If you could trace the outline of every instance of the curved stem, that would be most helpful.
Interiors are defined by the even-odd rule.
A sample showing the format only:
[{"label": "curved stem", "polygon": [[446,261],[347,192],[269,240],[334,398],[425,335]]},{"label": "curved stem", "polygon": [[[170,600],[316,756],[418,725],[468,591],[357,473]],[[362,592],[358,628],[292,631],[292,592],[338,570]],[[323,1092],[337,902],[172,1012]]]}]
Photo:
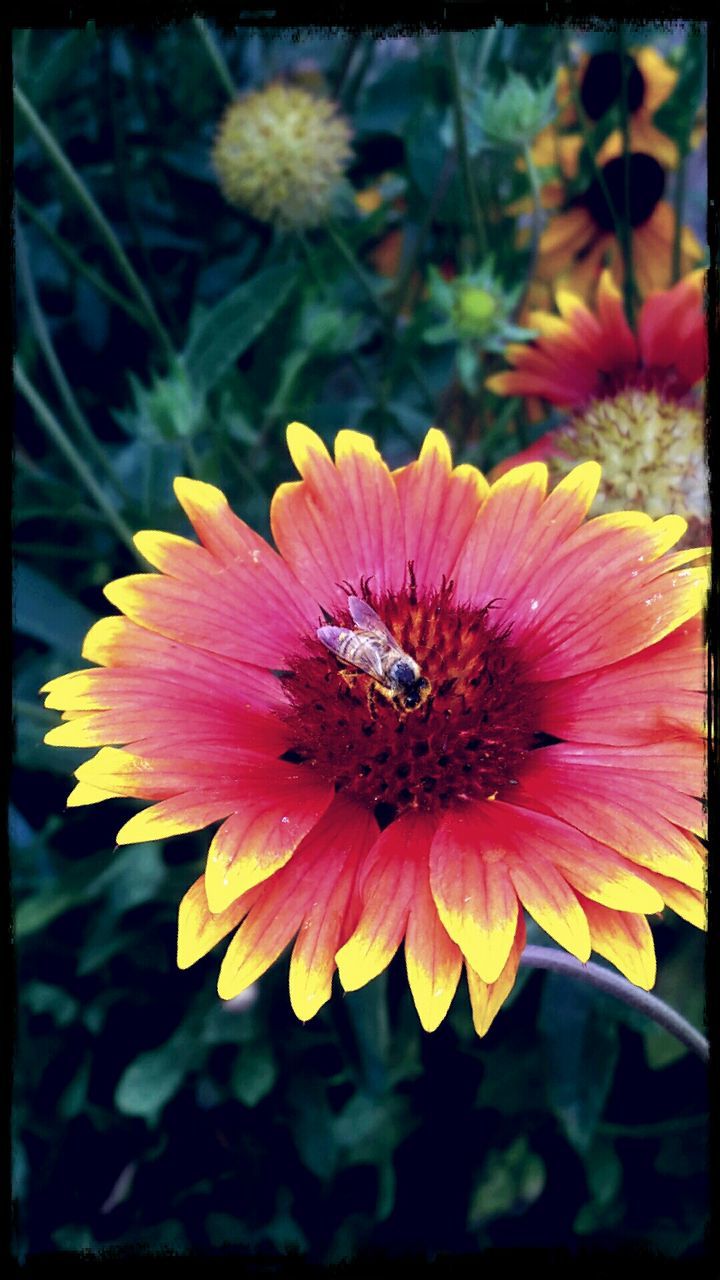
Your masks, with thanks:
[{"label": "curved stem", "polygon": [[46,433],[56,446],[90,495],[107,522],[135,557],[143,563],[135,548],[131,531],[122,518],[108,500],[90,468],[67,435],[57,418],[27,377],[20,362],[16,357],[14,368],[14,380],[19,390],[28,402]]},{"label": "curved stem", "polygon": [[631,153],[630,118],[628,103],[628,88],[629,72],[626,54],[623,23],[618,24],[617,45],[621,74],[621,88],[620,103],[623,151],[624,215],[622,219],[622,235],[621,244],[624,261],[624,284],[625,308],[630,326],[634,327],[636,288],[633,263],[633,233],[630,221],[630,175]]},{"label": "curved stem", "polygon": [[57,233],[46,219],[17,189],[14,193],[17,208],[33,222],[74,271],[86,278],[98,292],[105,295],[109,301],[121,308],[137,324],[144,325],[144,318],[135,305],[116,290],[100,275],[79,256],[62,236]]},{"label": "curved stem", "polygon": [[532,214],[530,251],[530,262],[527,271],[527,278],[531,279],[534,271],[540,234],[540,226],[542,215],[542,196],[540,180],[533,158],[530,145],[526,142],[523,147],[523,154],[531,190],[533,207]]},{"label": "curved stem", "polygon": [[485,257],[488,252],[487,236],[473,176],[465,126],[461,84],[455,33],[447,32],[446,37],[453,98],[455,127],[456,149],[463,177],[475,244],[475,253]]},{"label": "curved stem", "polygon": [[213,33],[205,20],[197,16],[193,18],[193,23],[201,39],[211,63],[219,81],[231,99],[235,98],[237,91],[226,61]]},{"label": "curved stem", "polygon": [[45,318],[39,303],[33,280],[23,231],[19,219],[16,218],[15,231],[16,261],[19,280],[25,296],[29,317],[38,344],[44,356],[68,415],[72,421],[85,449],[122,497],[125,497],[121,483],[98,441],[75,396],[57,356]]},{"label": "curved stem", "polygon": [[570,955],[551,947],[528,945],[520,957],[520,964],[526,967],[551,970],[586,982],[600,990],[611,995],[650,1018],[676,1038],[705,1062],[709,1060],[709,1045],[707,1039],[683,1017],[657,997],[635,986],[624,978],[593,962],[583,964]]},{"label": "curved stem", "polygon": [[113,229],[80,176],[19,86],[15,85],[13,89],[14,102],[40,144],[63,177],[108,247],[118,267],[138,300],[148,324],[168,358],[174,358],[173,345],[156,312],[152,300],[128,259]]}]

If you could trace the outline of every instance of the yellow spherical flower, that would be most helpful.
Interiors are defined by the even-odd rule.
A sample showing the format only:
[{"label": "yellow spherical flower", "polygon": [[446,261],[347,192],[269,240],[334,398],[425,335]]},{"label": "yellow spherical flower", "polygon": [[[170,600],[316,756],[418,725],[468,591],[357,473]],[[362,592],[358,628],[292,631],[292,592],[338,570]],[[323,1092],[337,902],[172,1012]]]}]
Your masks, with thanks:
[{"label": "yellow spherical flower", "polygon": [[212,159],[224,194],[229,201],[261,220],[285,229],[315,227],[329,214],[336,189],[350,156],[350,128],[330,100],[314,96],[303,89],[275,82],[264,89],[244,96],[229,107],[221,122],[213,148]]}]

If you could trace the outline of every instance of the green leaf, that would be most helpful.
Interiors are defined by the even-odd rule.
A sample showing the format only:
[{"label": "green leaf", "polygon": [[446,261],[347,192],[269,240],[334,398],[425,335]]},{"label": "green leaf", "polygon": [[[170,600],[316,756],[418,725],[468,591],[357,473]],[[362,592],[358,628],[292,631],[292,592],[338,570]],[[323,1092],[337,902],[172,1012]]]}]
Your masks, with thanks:
[{"label": "green leaf", "polygon": [[570,1142],[580,1153],[588,1149],[613,1081],[619,1050],[617,1023],[609,1017],[592,989],[563,975],[550,973],[545,978],[537,1026],[543,1037],[548,1099]]},{"label": "green leaf", "polygon": [[292,1116],[291,1122],[294,1141],[303,1164],[320,1179],[327,1181],[333,1177],[338,1163],[339,1150],[334,1130],[334,1118],[327,1101],[324,1087],[320,1081],[313,1077],[292,1083],[289,1090],[289,1100]]},{"label": "green leaf", "polygon": [[293,264],[269,268],[244,282],[204,315],[192,332],[184,353],[185,368],[189,377],[200,394],[207,394],[230,367],[260,336],[286,302],[296,282],[299,268]]},{"label": "green leaf", "polygon": [[277,1066],[269,1046],[263,1042],[257,1042],[240,1048],[232,1073],[232,1088],[234,1093],[245,1106],[254,1108],[271,1090],[277,1077]]},{"label": "green leaf", "polygon": [[[673,1008],[680,1012],[698,1029],[704,1029],[704,1009],[705,995],[702,981],[704,940],[700,934],[688,933],[660,966],[655,994]],[[656,1023],[646,1021],[643,1030],[645,1054],[649,1066],[654,1069],[660,1069],[672,1064],[690,1051],[685,1045]]]},{"label": "green leaf", "polygon": [[71,599],[54,583],[24,563],[18,563],[15,568],[14,583],[14,625],[18,631],[72,656],[77,660],[86,633],[96,620],[93,614],[80,603]]},{"label": "green leaf", "polygon": [[475,1183],[470,1200],[467,1218],[468,1227],[476,1230],[495,1218],[518,1212],[538,1199],[544,1188],[546,1180],[544,1160],[530,1149],[527,1137],[518,1137],[508,1148],[490,1152],[480,1176]]},{"label": "green leaf", "polygon": [[154,1050],[140,1054],[126,1069],[120,1079],[115,1092],[115,1104],[123,1114],[142,1117],[150,1124],[156,1123],[163,1108],[176,1093],[194,1063],[192,1048],[186,1053],[179,1052],[178,1034]]},{"label": "green leaf", "polygon": [[22,998],[23,1002],[32,1013],[39,1014],[47,1013],[51,1015],[58,1026],[65,1026],[72,1022],[78,1009],[78,1002],[61,988],[41,981],[33,981],[28,984],[23,993]]}]

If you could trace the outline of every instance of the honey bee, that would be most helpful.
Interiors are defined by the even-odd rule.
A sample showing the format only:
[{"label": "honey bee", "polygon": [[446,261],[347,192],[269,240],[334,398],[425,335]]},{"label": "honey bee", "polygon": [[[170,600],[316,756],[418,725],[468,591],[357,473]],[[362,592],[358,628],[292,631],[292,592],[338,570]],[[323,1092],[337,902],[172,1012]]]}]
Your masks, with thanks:
[{"label": "honey bee", "polygon": [[317,636],[328,649],[344,662],[359,669],[357,673],[347,672],[340,673],[349,683],[361,673],[371,676],[373,681],[368,694],[368,702],[372,711],[371,695],[376,692],[389,700],[404,713],[417,709],[425,702],[431,691],[431,684],[422,674],[417,662],[400,648],[396,640],[372,607],[358,596],[350,595],[348,605],[355,626],[354,630],[335,626],[323,626],[317,629]]}]

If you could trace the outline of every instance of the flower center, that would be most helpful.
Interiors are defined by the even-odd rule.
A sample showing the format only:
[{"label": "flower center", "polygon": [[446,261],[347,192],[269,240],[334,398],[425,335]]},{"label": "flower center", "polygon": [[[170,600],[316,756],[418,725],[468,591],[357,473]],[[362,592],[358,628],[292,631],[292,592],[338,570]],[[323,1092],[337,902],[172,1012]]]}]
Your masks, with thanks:
[{"label": "flower center", "polygon": [[[629,156],[627,179],[628,219],[633,229],[643,225],[653,214],[663,194],[665,183],[664,170],[654,158],[644,153],[636,152]],[[574,202],[585,206],[599,229],[604,232],[612,232],[616,228],[613,210],[623,215],[626,205],[626,182],[625,159],[621,156],[611,159],[603,167],[604,184],[595,178],[583,196]],[[611,208],[606,193],[610,195]]]},{"label": "flower center", "polygon": [[602,465],[603,474],[593,514],[637,506],[656,518],[670,511],[683,516],[690,524],[688,545],[707,536],[703,529],[709,518],[707,482],[704,458],[704,423],[700,408],[688,399],[676,400],[655,390],[628,386],[614,394],[592,400],[574,413],[568,424],[558,429],[555,439],[555,452],[550,461],[551,476],[557,481],[581,460],[596,457]]},{"label": "flower center", "polygon": [[[419,597],[412,584],[395,595],[373,596],[365,584],[361,592],[385,624],[401,649],[416,661],[431,686],[430,697],[416,710],[404,713],[394,701],[380,694],[372,677],[336,657],[314,636],[306,640],[302,655],[294,657],[281,677],[292,706],[287,715],[293,746],[284,758],[306,765],[333,783],[336,789],[372,807],[382,826],[410,808],[431,810],[472,798],[487,799],[516,782],[526,753],[539,743],[536,691],[508,629],[493,619],[492,601],[480,609],[455,602],[452,582]],[[343,611],[332,623],[350,629],[354,627],[349,611]]]},{"label": "flower center", "polygon": [[618,53],[606,51],[594,55],[590,58],[582,80],[581,93],[581,102],[586,113],[593,122],[599,120],[619,98],[623,89],[623,75],[626,80],[626,86],[628,109],[632,115],[642,103],[645,95],[645,85],[643,77],[634,59],[628,54],[624,55],[624,70]]}]

